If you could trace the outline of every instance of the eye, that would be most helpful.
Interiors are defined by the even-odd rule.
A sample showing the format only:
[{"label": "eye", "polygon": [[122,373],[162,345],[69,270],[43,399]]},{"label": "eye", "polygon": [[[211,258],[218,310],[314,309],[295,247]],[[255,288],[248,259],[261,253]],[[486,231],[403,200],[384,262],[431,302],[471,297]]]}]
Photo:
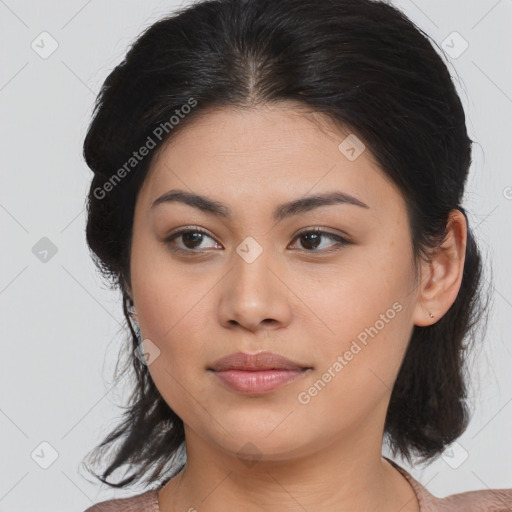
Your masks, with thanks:
[{"label": "eye", "polygon": [[[169,245],[171,250],[183,252],[193,252],[197,249],[205,249],[200,245],[204,242],[205,238],[209,238],[213,241],[213,238],[209,236],[205,230],[197,227],[191,229],[183,229],[173,234],[164,241]],[[176,245],[174,241],[181,238],[183,246],[181,247]]]},{"label": "eye", "polygon": [[[303,231],[297,235],[296,239],[303,239],[301,250],[302,249],[308,252],[331,252],[351,243],[350,241],[339,235],[325,231],[319,228],[315,228],[309,230]],[[328,239],[334,242],[329,248],[322,247],[322,239]]]},{"label": "eye", "polygon": [[[198,227],[190,227],[179,230],[168,237],[164,241],[172,251],[191,254],[198,252],[202,249],[212,248],[217,249],[222,248],[206,231]],[[300,249],[309,252],[331,252],[351,243],[350,241],[339,235],[325,231],[320,228],[305,230],[298,234],[294,239],[302,239]],[[328,248],[322,247],[322,239],[334,242]],[[201,245],[208,239],[213,240],[213,246],[207,247]],[[181,239],[181,246],[175,242]]]}]

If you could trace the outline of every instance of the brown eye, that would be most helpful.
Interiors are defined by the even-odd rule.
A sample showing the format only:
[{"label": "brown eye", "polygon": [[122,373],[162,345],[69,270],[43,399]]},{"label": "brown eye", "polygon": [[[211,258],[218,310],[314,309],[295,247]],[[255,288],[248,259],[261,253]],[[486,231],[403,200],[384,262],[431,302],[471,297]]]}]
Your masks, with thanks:
[{"label": "brown eye", "polygon": [[[169,236],[165,241],[171,250],[178,252],[191,254],[205,252],[204,249],[217,249],[222,248],[207,232],[200,228],[187,229],[183,229]],[[309,252],[317,252],[322,253],[335,251],[346,245],[352,243],[343,237],[320,229],[311,229],[297,234],[296,239],[300,240],[300,247],[297,248]],[[213,245],[208,246],[202,245],[207,243],[208,239],[213,240]],[[327,241],[331,241],[330,245]],[[181,241],[181,243],[176,242]]]},{"label": "brown eye", "polygon": [[185,246],[190,249],[195,249],[197,248],[197,244],[199,245],[202,243],[203,239],[206,236],[202,233],[198,232],[186,232],[188,233],[183,233],[181,236]]},{"label": "brown eye", "polygon": [[[323,251],[328,252],[350,243],[350,242],[341,236],[318,229],[313,229],[315,230],[304,231],[295,237],[301,240],[301,245],[300,249],[304,249],[308,252],[321,252]],[[321,247],[322,243],[325,238],[334,242],[334,243],[327,247]]]},{"label": "brown eye", "polygon": [[[172,250],[186,252],[197,252],[198,250],[208,248],[200,245],[208,239],[214,240],[205,231],[199,228],[195,228],[193,229],[184,229],[175,233],[166,239],[165,242]],[[179,240],[181,238],[182,246],[176,244],[175,240]]]}]

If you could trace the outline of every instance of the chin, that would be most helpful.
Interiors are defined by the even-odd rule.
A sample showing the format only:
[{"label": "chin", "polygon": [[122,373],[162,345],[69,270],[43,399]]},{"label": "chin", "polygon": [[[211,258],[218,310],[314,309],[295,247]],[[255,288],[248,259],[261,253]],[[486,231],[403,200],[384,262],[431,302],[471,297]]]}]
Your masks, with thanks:
[{"label": "chin", "polygon": [[286,461],[304,452],[305,447],[295,432],[284,431],[279,433],[279,427],[275,428],[279,423],[272,422],[272,425],[266,424],[259,426],[253,425],[253,428],[245,426],[238,428],[235,423],[230,423],[229,434],[220,428],[221,432],[209,433],[210,438],[216,442],[224,450],[236,455],[242,462],[246,457],[250,460],[273,461]]}]

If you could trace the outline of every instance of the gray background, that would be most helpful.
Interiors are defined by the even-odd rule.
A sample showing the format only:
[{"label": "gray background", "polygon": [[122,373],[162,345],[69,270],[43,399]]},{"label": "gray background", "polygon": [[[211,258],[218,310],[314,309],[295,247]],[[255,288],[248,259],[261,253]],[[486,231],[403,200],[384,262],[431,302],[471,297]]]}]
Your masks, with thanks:
[{"label": "gray background", "polygon": [[[0,0],[0,41],[2,56],[0,69],[1,169],[0,210],[1,238],[0,310],[4,356],[0,360],[0,510],[81,511],[104,498],[128,496],[145,490],[115,491],[89,483],[77,470],[82,457],[112,428],[121,411],[114,405],[127,395],[122,385],[112,390],[112,369],[120,343],[121,309],[120,294],[109,290],[95,270],[85,242],[85,197],[92,174],[81,158],[83,139],[100,85],[141,30],[181,4],[172,1],[98,0],[39,1]],[[468,430],[443,457],[423,470],[398,461],[437,496],[477,489],[512,487],[512,362],[509,320],[512,314],[511,258],[512,176],[510,165],[512,98],[511,54],[512,0],[403,0],[393,2],[446,50],[446,58],[467,112],[470,137],[475,141],[472,168],[464,205],[484,253],[488,281],[493,269],[493,309],[486,341],[471,358],[470,400],[475,410]],[[59,46],[47,59],[40,54],[51,49],[51,39],[39,35],[46,30]],[[39,45],[38,54],[30,45]]]}]

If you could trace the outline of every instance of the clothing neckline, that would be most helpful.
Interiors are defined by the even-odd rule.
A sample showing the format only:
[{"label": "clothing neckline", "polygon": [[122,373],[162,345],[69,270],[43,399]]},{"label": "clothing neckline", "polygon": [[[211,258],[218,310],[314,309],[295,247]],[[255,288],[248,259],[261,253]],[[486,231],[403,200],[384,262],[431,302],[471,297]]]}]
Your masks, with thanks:
[{"label": "clothing neckline", "polygon": [[416,496],[419,506],[420,512],[426,512],[429,510],[429,506],[435,498],[427,489],[406,470],[394,461],[385,456],[382,457],[387,461],[401,473],[408,482],[412,488]]},{"label": "clothing neckline", "polygon": [[151,512],[161,512],[158,496],[159,491],[162,489],[165,484],[161,484],[160,486],[156,488],[149,491],[148,492],[150,502],[148,503],[149,507],[148,511]]}]

